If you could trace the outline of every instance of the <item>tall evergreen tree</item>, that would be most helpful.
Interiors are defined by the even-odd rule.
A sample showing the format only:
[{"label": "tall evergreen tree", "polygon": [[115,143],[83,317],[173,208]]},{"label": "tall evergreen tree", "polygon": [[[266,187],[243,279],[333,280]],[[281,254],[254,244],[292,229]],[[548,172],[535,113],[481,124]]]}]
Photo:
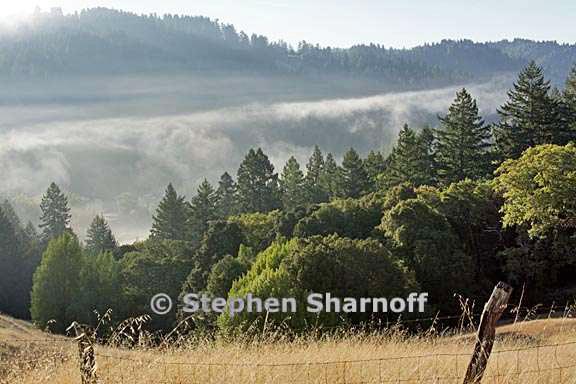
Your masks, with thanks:
[{"label": "tall evergreen tree", "polygon": [[0,311],[21,319],[30,319],[30,294],[32,286],[32,276],[39,263],[41,254],[41,246],[33,224],[29,223],[26,227],[22,227],[21,222],[9,201],[4,201],[0,206]]},{"label": "tall evergreen tree", "polygon": [[502,121],[495,127],[494,134],[498,151],[502,158],[516,158],[526,149],[532,146],[542,144],[563,144],[567,135],[568,128],[559,121],[559,113],[558,106],[550,95],[550,82],[545,80],[542,68],[532,62],[519,74],[519,78],[508,93],[508,101],[497,110]]},{"label": "tall evergreen tree", "polygon": [[328,193],[325,189],[322,182],[322,177],[324,170],[325,164],[323,155],[319,147],[315,146],[312,154],[306,166],[307,170],[304,182],[307,196],[307,201],[312,204],[315,204],[328,201]]},{"label": "tall evergreen tree", "polygon": [[285,210],[292,210],[298,207],[304,206],[307,200],[304,175],[297,160],[292,155],[287,162],[283,170],[280,181],[280,186],[282,194],[282,202]]},{"label": "tall evergreen tree", "polygon": [[437,157],[439,177],[442,182],[447,184],[468,178],[473,179],[481,178],[489,173],[490,169],[489,159],[487,151],[490,146],[489,140],[491,136],[490,129],[479,115],[477,103],[466,90],[462,89],[456,96],[455,100],[449,108],[448,114],[444,117],[440,117],[441,126],[437,131]]},{"label": "tall evergreen tree", "polygon": [[186,201],[184,196],[179,196],[171,183],[170,183],[167,188],[164,196],[159,205],[153,218],[151,236],[157,239],[180,240],[186,240],[189,232],[188,221],[190,213],[190,208]]},{"label": "tall evergreen tree", "polygon": [[216,215],[220,218],[224,219],[228,217],[237,213],[237,209],[236,192],[237,188],[236,184],[231,176],[226,172],[220,177],[218,188],[216,192]]},{"label": "tall evergreen tree", "polygon": [[385,171],[379,179],[379,184],[385,188],[405,183],[415,186],[426,185],[433,185],[435,181],[434,159],[431,148],[434,139],[432,131],[428,128],[424,128],[420,134],[418,134],[406,124],[399,132],[397,142],[391,153],[387,159],[387,166]]},{"label": "tall evergreen tree", "polygon": [[254,212],[267,212],[279,208],[280,204],[278,182],[278,176],[274,171],[274,167],[260,148],[257,150],[251,149],[246,156],[239,167],[237,180],[238,194],[238,198],[241,212],[245,213]]},{"label": "tall evergreen tree", "polygon": [[576,140],[576,64],[572,70],[566,82],[564,93],[564,100],[568,110],[568,117],[570,128],[570,140]]},{"label": "tall evergreen tree", "polygon": [[217,218],[216,209],[216,201],[217,197],[213,187],[205,178],[197,190],[197,194],[191,199],[191,206],[190,227],[192,231],[192,238],[199,242],[203,237],[208,228],[209,222],[214,220]]},{"label": "tall evergreen tree", "polygon": [[323,190],[328,194],[328,200],[341,195],[342,175],[341,168],[337,164],[332,154],[328,153],[325,161],[323,170],[320,179]]},{"label": "tall evergreen tree", "polygon": [[62,235],[69,227],[71,216],[67,197],[63,194],[58,186],[53,181],[50,185],[43,197],[40,206],[42,212],[39,226],[42,230],[42,239],[46,243],[52,239]]},{"label": "tall evergreen tree", "polygon": [[342,197],[348,197],[357,198],[370,191],[370,180],[365,168],[362,160],[356,151],[351,147],[345,154],[342,163]]},{"label": "tall evergreen tree", "polygon": [[20,242],[18,241],[16,228],[2,207],[0,207],[0,312],[13,314],[14,309],[17,305],[13,296],[13,288],[19,284],[18,279],[18,266],[21,256]]},{"label": "tall evergreen tree", "polygon": [[572,69],[566,81],[564,93],[566,99],[568,104],[572,106],[576,110],[576,64]]},{"label": "tall evergreen tree", "polygon": [[364,161],[364,167],[369,177],[370,181],[370,190],[373,191],[377,188],[378,180],[379,176],[383,173],[386,168],[386,162],[381,152],[370,151],[367,157]]},{"label": "tall evergreen tree", "polygon": [[117,250],[118,244],[110,228],[103,215],[96,215],[94,218],[90,226],[87,231],[86,240],[86,251],[89,255],[94,256],[107,252],[115,253]]}]

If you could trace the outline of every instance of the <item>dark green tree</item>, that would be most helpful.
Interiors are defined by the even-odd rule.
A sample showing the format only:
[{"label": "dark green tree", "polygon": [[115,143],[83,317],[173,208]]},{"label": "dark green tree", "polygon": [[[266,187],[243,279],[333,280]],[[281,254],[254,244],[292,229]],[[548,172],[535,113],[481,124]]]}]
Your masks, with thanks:
[{"label": "dark green tree", "polygon": [[18,266],[21,256],[20,242],[18,241],[16,229],[8,216],[2,207],[0,207],[0,312],[14,314],[14,309],[17,305],[16,300],[12,295],[14,291],[13,287],[17,286],[18,282]]},{"label": "dark green tree", "polygon": [[216,215],[220,218],[225,219],[228,217],[237,213],[237,206],[236,193],[237,187],[235,182],[231,176],[226,172],[221,176],[218,187],[216,191]]},{"label": "dark green tree", "polygon": [[348,197],[357,198],[370,191],[370,180],[365,168],[362,160],[356,151],[351,147],[345,154],[342,163],[342,175],[341,184],[342,188],[341,192],[343,197]]},{"label": "dark green tree", "polygon": [[197,190],[197,194],[191,199],[191,206],[190,227],[192,231],[192,238],[198,241],[200,241],[208,228],[209,222],[216,219],[217,216],[216,211],[216,206],[217,196],[211,184],[205,179],[204,179]]},{"label": "dark green tree", "polygon": [[63,234],[69,227],[71,216],[67,197],[62,193],[60,189],[55,183],[51,183],[42,199],[40,207],[42,213],[40,219],[40,227],[42,231],[42,238],[45,243]]},{"label": "dark green tree", "polygon": [[368,155],[364,161],[364,167],[369,177],[370,181],[370,190],[372,191],[376,190],[378,183],[379,176],[385,171],[386,167],[386,161],[384,157],[380,151],[370,151]]},{"label": "dark green tree", "polygon": [[240,166],[238,172],[238,198],[241,212],[267,212],[279,208],[280,204],[278,183],[278,176],[274,171],[274,166],[260,148],[258,150],[250,149]]},{"label": "dark green tree", "polygon": [[41,328],[45,328],[50,320],[55,320],[54,324],[49,327],[59,333],[63,333],[72,322],[79,319],[79,302],[78,295],[81,287],[80,274],[82,269],[83,257],[79,241],[74,235],[69,232],[65,232],[60,236],[51,240],[46,251],[43,256],[41,263],[34,275],[34,281],[31,300],[31,312],[33,321]]},{"label": "dark green tree", "polygon": [[111,252],[105,252],[94,255],[87,255],[84,260],[82,269],[80,273],[80,279],[79,304],[80,308],[78,321],[95,326],[99,320],[96,313],[101,315],[111,308],[113,319],[117,321],[124,320],[118,316],[124,312],[121,288],[121,266],[120,261],[117,261]]},{"label": "dark green tree", "polygon": [[312,154],[306,166],[307,170],[305,178],[305,185],[307,200],[310,204],[315,204],[328,201],[328,192],[326,191],[322,182],[322,176],[324,171],[325,165],[323,154],[318,146],[315,146]]},{"label": "dark green tree", "polygon": [[85,249],[88,254],[94,256],[107,252],[115,253],[118,246],[117,242],[110,228],[103,215],[96,215],[87,231]]},{"label": "dark green tree", "polygon": [[207,281],[207,292],[214,297],[221,297],[226,298],[232,286],[233,282],[239,278],[247,272],[248,266],[245,261],[241,260],[230,255],[227,255],[217,262],[212,268]]},{"label": "dark green tree", "polygon": [[40,261],[42,246],[35,230],[35,226],[31,222],[23,228],[19,218],[10,203],[7,200],[0,204],[0,311],[15,317],[25,319],[30,319],[30,294],[32,287],[32,276]]},{"label": "dark green tree", "polygon": [[567,107],[568,119],[570,127],[570,139],[575,141],[576,137],[576,64],[572,70],[566,82],[564,93],[564,101]]},{"label": "dark green tree", "polygon": [[502,159],[519,157],[522,152],[530,147],[541,144],[563,144],[566,138],[568,128],[561,123],[557,104],[550,95],[550,82],[545,80],[542,68],[531,62],[520,74],[512,89],[508,93],[508,101],[498,109],[501,120],[494,130],[494,136],[499,154]]},{"label": "dark green tree", "polygon": [[327,194],[329,199],[336,197],[341,195],[342,175],[341,168],[337,164],[332,154],[328,152],[322,173],[320,177],[320,182],[323,189]]},{"label": "dark green tree", "polygon": [[490,160],[487,149],[491,146],[489,140],[491,136],[490,129],[479,115],[477,103],[466,90],[462,89],[457,95],[446,116],[440,118],[441,126],[436,130],[437,140],[437,148],[436,159],[438,167],[438,177],[442,183],[447,184],[468,178],[477,179],[486,176],[490,171]]},{"label": "dark green tree", "polygon": [[568,104],[574,108],[572,109],[576,109],[576,64],[572,69],[566,81],[564,93],[565,98]]},{"label": "dark green tree", "polygon": [[210,223],[209,229],[204,236],[200,247],[194,255],[192,268],[184,284],[183,289],[183,293],[196,293],[205,290],[210,272],[214,265],[227,255],[236,257],[241,245],[245,240],[241,229],[238,224],[219,220]]},{"label": "dark green tree", "polygon": [[187,240],[189,231],[188,221],[190,216],[190,208],[186,201],[184,196],[179,196],[170,182],[167,188],[164,196],[159,205],[153,218],[151,236],[156,239],[177,240]]},{"label": "dark green tree", "polygon": [[283,169],[280,181],[280,187],[282,194],[282,202],[285,210],[292,210],[306,204],[306,192],[304,175],[297,160],[292,155],[289,159]]},{"label": "dark green tree", "polygon": [[121,260],[122,269],[121,273],[123,306],[121,306],[122,312],[121,319],[149,314],[152,316],[151,327],[155,330],[165,330],[173,328],[176,317],[176,310],[164,316],[153,314],[150,308],[150,298],[159,293],[165,293],[175,300],[181,292],[182,285],[192,266],[191,248],[189,242],[153,239],[145,242],[138,251],[127,253]]},{"label": "dark green tree", "polygon": [[429,128],[424,128],[419,135],[406,124],[398,134],[398,140],[387,160],[386,169],[380,176],[378,181],[381,186],[385,188],[405,183],[415,186],[434,184],[435,180],[434,156],[431,149],[434,138],[432,132]]}]

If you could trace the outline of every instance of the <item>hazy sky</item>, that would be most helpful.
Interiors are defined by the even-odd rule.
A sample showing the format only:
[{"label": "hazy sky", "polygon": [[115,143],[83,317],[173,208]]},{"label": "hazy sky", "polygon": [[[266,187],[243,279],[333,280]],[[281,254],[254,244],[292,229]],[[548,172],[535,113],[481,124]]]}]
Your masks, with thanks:
[{"label": "hazy sky", "polygon": [[0,2],[0,16],[32,11],[37,5],[43,9],[58,6],[68,12],[88,7],[102,6],[142,13],[171,13],[203,15],[236,25],[238,29],[263,34],[276,40],[281,38],[293,44],[304,39],[311,42],[334,46],[349,46],[356,43],[374,42],[395,47],[408,47],[445,38],[468,38],[478,41],[496,40],[507,38],[521,37],[542,40],[555,40],[572,43],[576,41],[576,0],[396,0],[193,0],[12,0]]}]

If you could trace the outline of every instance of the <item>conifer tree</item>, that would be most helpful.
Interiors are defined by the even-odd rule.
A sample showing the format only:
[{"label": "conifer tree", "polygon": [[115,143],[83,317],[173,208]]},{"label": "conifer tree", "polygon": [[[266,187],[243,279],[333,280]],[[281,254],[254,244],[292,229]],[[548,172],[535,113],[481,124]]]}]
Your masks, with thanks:
[{"label": "conifer tree", "polygon": [[164,196],[159,205],[153,218],[151,236],[157,239],[180,240],[186,240],[189,232],[188,221],[190,213],[190,208],[186,201],[184,196],[179,196],[171,183],[170,183],[167,188]]},{"label": "conifer tree", "polygon": [[42,212],[39,226],[42,230],[42,240],[47,243],[50,240],[63,234],[69,227],[71,216],[67,197],[63,194],[58,186],[53,181],[50,185],[43,197],[40,206],[41,212]]},{"label": "conifer tree", "polygon": [[238,198],[241,212],[245,213],[256,212],[268,212],[280,207],[278,180],[278,176],[274,171],[274,167],[260,148],[258,150],[250,149],[240,166],[238,170],[237,184],[238,192]]},{"label": "conifer tree", "polygon": [[345,154],[342,163],[342,188],[341,192],[343,197],[348,197],[357,198],[370,191],[370,181],[362,160],[356,151],[351,147]]},{"label": "conifer tree", "polygon": [[237,213],[236,191],[237,187],[232,177],[226,172],[221,176],[219,183],[218,188],[216,192],[216,215],[220,218],[224,219],[228,217]]},{"label": "conifer tree", "polygon": [[216,211],[216,201],[217,197],[213,187],[205,178],[197,190],[197,194],[191,199],[191,206],[190,227],[192,231],[192,238],[200,241],[208,228],[209,222],[214,220],[217,218]]},{"label": "conifer tree", "polygon": [[379,176],[383,173],[386,168],[386,162],[381,152],[370,151],[367,157],[364,161],[364,167],[369,177],[370,181],[370,190],[374,191],[376,188]]},{"label": "conifer tree", "polygon": [[17,277],[17,267],[19,260],[21,251],[17,237],[16,229],[11,220],[5,212],[2,206],[0,208],[0,312],[9,313],[13,313],[14,306],[13,288],[19,284]]},{"label": "conifer tree", "polygon": [[32,276],[39,262],[40,256],[40,244],[33,224],[29,223],[24,229],[20,220],[9,201],[4,201],[0,206],[0,311],[19,318],[28,319],[30,306],[30,293],[32,285]]},{"label": "conifer tree", "polygon": [[325,162],[324,167],[320,179],[321,184],[323,189],[327,194],[329,199],[341,196],[341,187],[342,181],[341,177],[342,175],[341,168],[337,164],[332,154],[328,152]]},{"label": "conifer tree", "polygon": [[391,153],[387,159],[387,166],[385,172],[379,177],[379,184],[385,188],[405,183],[415,186],[426,185],[433,185],[435,182],[435,177],[434,156],[432,152],[432,144],[434,140],[433,133],[429,128],[424,128],[419,135],[405,123],[399,133],[397,142]]},{"label": "conifer tree", "polygon": [[319,147],[315,146],[312,154],[306,166],[307,170],[304,183],[305,183],[306,194],[307,201],[312,204],[315,204],[328,201],[328,193],[325,189],[322,182],[322,177],[325,165],[323,155]]},{"label": "conifer tree", "polygon": [[107,252],[115,253],[118,246],[117,242],[110,228],[103,215],[96,215],[94,218],[90,226],[87,231],[86,240],[86,251],[89,255],[94,256]]},{"label": "conifer tree", "polygon": [[502,121],[495,127],[494,134],[499,155],[503,158],[517,158],[526,149],[533,146],[543,144],[562,144],[567,136],[567,128],[560,120],[558,106],[550,95],[550,82],[545,80],[542,68],[531,62],[520,74],[512,89],[508,93],[508,101],[497,110]]},{"label": "conifer tree", "polygon": [[566,81],[564,94],[568,104],[575,108],[576,110],[576,64],[572,69]]},{"label": "conifer tree", "polygon": [[282,202],[285,210],[292,210],[298,207],[305,205],[306,201],[306,193],[304,175],[297,160],[292,155],[287,162],[283,170],[280,181],[280,186],[282,194]]},{"label": "conifer tree", "polygon": [[568,120],[570,128],[570,140],[576,140],[576,64],[572,70],[566,82],[564,93],[564,100],[567,107],[568,113]]},{"label": "conifer tree", "polygon": [[466,90],[462,89],[457,95],[446,116],[440,118],[441,125],[437,132],[437,146],[436,157],[440,181],[447,184],[468,178],[477,179],[486,176],[490,170],[487,151],[490,146],[490,129],[479,115],[477,103]]}]

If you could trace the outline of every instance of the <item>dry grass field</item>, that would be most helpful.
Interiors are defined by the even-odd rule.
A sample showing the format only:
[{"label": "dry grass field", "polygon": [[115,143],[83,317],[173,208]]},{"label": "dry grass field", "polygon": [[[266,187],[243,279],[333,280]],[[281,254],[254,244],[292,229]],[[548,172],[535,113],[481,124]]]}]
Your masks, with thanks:
[{"label": "dry grass field", "polygon": [[[96,353],[98,382],[105,384],[125,383],[144,384],[205,384],[236,383],[240,384],[289,383],[347,383],[461,383],[474,343],[474,334],[410,336],[397,330],[383,334],[351,333],[320,338],[303,337],[299,339],[267,341],[215,341],[196,344],[192,347],[129,350],[97,346]],[[560,318],[528,321],[499,327],[494,349],[483,383],[567,383],[576,383],[576,319]],[[68,339],[48,335],[34,329],[26,323],[0,316],[0,383],[42,384],[80,384],[78,350],[76,344]]]}]

